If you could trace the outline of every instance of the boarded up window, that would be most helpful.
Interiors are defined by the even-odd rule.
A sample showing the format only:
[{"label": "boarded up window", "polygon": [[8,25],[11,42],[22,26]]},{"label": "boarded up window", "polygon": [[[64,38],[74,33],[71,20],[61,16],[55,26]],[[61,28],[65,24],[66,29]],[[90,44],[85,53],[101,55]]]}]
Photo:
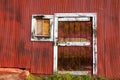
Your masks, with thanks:
[{"label": "boarded up window", "polygon": [[34,33],[36,37],[50,37],[50,20],[48,19],[36,19],[35,33]]},{"label": "boarded up window", "polygon": [[53,16],[51,15],[32,15],[32,21],[31,34],[31,41],[53,41],[53,35],[52,37],[53,33]]}]

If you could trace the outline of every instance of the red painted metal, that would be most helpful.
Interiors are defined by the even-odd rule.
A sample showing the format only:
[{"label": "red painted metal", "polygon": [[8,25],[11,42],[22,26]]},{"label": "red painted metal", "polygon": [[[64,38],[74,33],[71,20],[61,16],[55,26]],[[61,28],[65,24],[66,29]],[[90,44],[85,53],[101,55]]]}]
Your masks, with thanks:
[{"label": "red painted metal", "polygon": [[[0,0],[0,33],[1,31],[0,38],[0,66],[3,67],[23,67],[31,70],[31,72],[35,73],[48,74],[52,73],[53,61],[53,43],[51,42],[34,42],[30,41],[31,17],[32,14],[44,14],[65,13],[74,13],[79,12],[77,13],[88,12],[96,12],[97,14],[97,29],[98,49],[98,75],[100,76],[112,78],[120,78],[120,62],[120,34],[120,24],[119,26],[120,20],[120,14],[119,16],[120,10],[120,0],[28,0]],[[47,53],[46,51],[44,55],[44,52],[47,48]]]}]

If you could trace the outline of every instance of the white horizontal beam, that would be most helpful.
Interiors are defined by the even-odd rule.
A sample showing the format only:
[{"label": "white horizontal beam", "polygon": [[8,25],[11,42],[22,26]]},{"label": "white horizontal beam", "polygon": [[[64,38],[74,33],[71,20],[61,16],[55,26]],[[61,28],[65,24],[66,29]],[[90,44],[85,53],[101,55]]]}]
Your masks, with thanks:
[{"label": "white horizontal beam", "polygon": [[74,75],[86,75],[91,71],[58,71],[58,73],[63,74],[67,74],[68,73]]},{"label": "white horizontal beam", "polygon": [[60,46],[89,46],[90,44],[90,42],[61,42],[57,44]]},{"label": "white horizontal beam", "polygon": [[55,13],[55,16],[58,17],[93,17],[97,14],[95,13]]},{"label": "white horizontal beam", "polygon": [[90,18],[89,17],[86,17],[82,18],[59,18],[58,21],[90,21]]}]

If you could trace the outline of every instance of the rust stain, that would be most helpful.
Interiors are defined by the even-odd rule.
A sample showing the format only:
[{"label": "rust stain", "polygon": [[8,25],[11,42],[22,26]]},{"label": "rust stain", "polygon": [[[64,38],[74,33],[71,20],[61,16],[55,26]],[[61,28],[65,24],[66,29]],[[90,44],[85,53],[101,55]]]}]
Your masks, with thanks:
[{"label": "rust stain", "polygon": [[4,12],[4,16],[1,17],[4,17],[4,20],[7,20],[20,22],[20,8],[19,4],[13,5],[12,4],[12,3],[16,3],[17,1],[1,0],[0,6],[1,10],[0,10],[3,14]]},{"label": "rust stain", "polygon": [[25,50],[25,43],[22,41],[20,41],[17,49],[18,49],[18,52],[23,53]]},{"label": "rust stain", "polygon": [[17,48],[17,49],[19,53],[29,55],[31,52],[27,49],[25,48],[26,44],[25,42],[21,40],[19,43],[18,47]]},{"label": "rust stain", "polygon": [[3,39],[0,39],[0,52],[2,52],[3,48]]}]

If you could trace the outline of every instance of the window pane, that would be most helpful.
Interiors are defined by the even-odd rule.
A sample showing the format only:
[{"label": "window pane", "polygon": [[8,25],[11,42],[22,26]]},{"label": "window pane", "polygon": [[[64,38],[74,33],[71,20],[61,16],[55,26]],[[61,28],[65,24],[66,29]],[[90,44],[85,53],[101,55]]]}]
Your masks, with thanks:
[{"label": "window pane", "polygon": [[35,36],[41,36],[43,32],[43,26],[42,28],[43,24],[43,20],[39,19],[36,19],[36,23],[35,30]]},{"label": "window pane", "polygon": [[43,32],[43,36],[45,36],[49,37],[50,35],[50,20],[46,19],[45,21],[44,19],[44,23]]}]

